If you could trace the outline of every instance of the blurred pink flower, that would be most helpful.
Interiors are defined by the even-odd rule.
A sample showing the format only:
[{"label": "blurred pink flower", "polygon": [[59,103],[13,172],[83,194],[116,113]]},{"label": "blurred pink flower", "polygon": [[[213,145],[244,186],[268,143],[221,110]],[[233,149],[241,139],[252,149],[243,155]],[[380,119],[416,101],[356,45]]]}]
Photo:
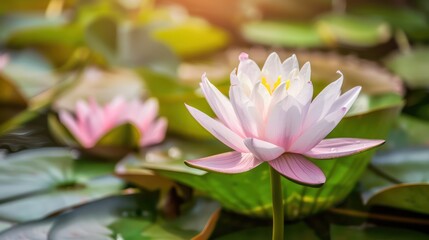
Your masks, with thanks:
[{"label": "blurred pink flower", "polygon": [[89,102],[81,101],[77,101],[74,116],[67,111],[62,110],[58,113],[61,121],[69,130],[83,147],[88,148],[94,147],[99,140],[112,129],[124,123],[130,123],[134,125],[139,129],[141,136],[139,143],[141,147],[159,143],[164,139],[168,121],[164,118],[157,119],[158,109],[158,102],[154,99],[150,99],[145,102],[136,99],[128,102],[122,97],[117,97],[104,106],[100,106],[93,98]]},{"label": "blurred pink flower", "polygon": [[265,161],[284,176],[294,181],[306,184],[317,185],[325,183],[326,178],[322,171],[313,163],[305,158],[327,159],[346,156],[354,154],[382,144],[385,140],[376,140],[345,138],[324,139],[336,126],[345,115],[356,99],[362,87],[356,87],[341,95],[341,88],[343,80],[342,73],[339,79],[328,85],[312,102],[313,88],[310,78],[311,71],[309,62],[305,63],[300,71],[296,55],[292,56],[282,63],[275,52],[270,55],[261,70],[254,61],[250,60],[247,54],[243,53],[239,56],[240,62],[237,70],[231,73],[231,85],[228,100],[203,74],[201,86],[202,91],[218,119],[213,119],[193,107],[187,106],[191,114],[201,125],[218,139],[234,151],[200,159],[185,161],[188,165],[198,168],[225,173],[237,173],[249,171]]}]

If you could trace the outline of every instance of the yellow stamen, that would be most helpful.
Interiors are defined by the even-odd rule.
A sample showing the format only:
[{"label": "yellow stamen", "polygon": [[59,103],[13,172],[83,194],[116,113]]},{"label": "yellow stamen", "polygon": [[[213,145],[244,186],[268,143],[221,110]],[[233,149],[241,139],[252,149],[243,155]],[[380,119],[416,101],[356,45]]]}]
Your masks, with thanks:
[{"label": "yellow stamen", "polygon": [[281,75],[279,75],[276,82],[275,82],[273,86],[273,90],[271,91],[273,91],[280,85],[281,81]]},{"label": "yellow stamen", "polygon": [[286,82],[285,86],[286,88],[286,90],[288,90],[290,86],[290,82],[291,82],[289,78]]},{"label": "yellow stamen", "polygon": [[[267,79],[264,75],[261,79],[261,82],[263,86],[267,89],[270,94],[272,94],[275,89],[281,84],[281,75],[279,75],[275,83],[274,82],[272,89],[271,87],[267,80]],[[288,84],[287,82],[286,84]],[[287,87],[288,89],[288,86]]]},{"label": "yellow stamen", "polygon": [[261,79],[261,82],[264,87],[265,85],[265,87],[268,91],[271,95],[271,89],[269,83],[268,83],[266,78],[264,75]]}]

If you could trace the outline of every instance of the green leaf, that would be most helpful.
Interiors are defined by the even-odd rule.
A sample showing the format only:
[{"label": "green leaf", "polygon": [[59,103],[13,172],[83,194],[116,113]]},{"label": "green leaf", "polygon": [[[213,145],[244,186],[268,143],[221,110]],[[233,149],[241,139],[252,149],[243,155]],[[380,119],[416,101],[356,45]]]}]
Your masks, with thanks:
[{"label": "green leaf", "polygon": [[[107,170],[104,172],[98,171],[99,175],[95,176],[89,170],[80,168],[74,169],[75,161],[81,160],[75,160],[70,150],[62,149],[46,148],[48,149],[28,150],[9,155],[4,160],[0,162],[0,202],[0,218],[15,222],[20,222],[39,219],[62,209],[103,197],[117,192],[122,186],[122,182],[118,179],[110,176],[111,170]],[[87,165],[87,169],[95,166]]]},{"label": "green leaf", "polygon": [[397,228],[379,227],[369,227],[362,229],[363,228],[341,226],[335,225],[331,225],[331,234],[332,240],[376,240],[383,239],[396,240],[411,239],[420,240],[427,239],[428,235],[418,232],[406,229]]},{"label": "green leaf", "polygon": [[4,42],[8,40],[12,35],[18,32],[36,28],[44,27],[48,27],[61,26],[65,24],[65,18],[61,17],[53,18],[47,18],[44,14],[30,13],[25,14],[8,14],[0,16],[0,42]]},{"label": "green leaf", "polygon": [[321,37],[327,44],[334,45],[338,44],[361,47],[368,47],[387,42],[391,37],[391,32],[388,24],[383,21],[379,21],[375,19],[370,19],[356,16],[346,15],[339,15],[330,14],[321,17],[316,23],[318,31]]},{"label": "green leaf", "polygon": [[369,17],[375,19],[384,20],[395,28],[405,31],[412,39],[421,40],[427,39],[429,36],[428,32],[429,28],[429,22],[427,22],[425,14],[417,8],[404,8],[392,7],[385,5],[373,5],[371,6],[365,6],[351,9],[352,12],[363,17]]},{"label": "green leaf", "polygon": [[429,214],[429,207],[427,201],[429,198],[429,184],[398,184],[383,190],[379,192],[374,195],[368,200],[367,205],[378,205],[385,206],[407,210],[425,214]]},{"label": "green leaf", "polygon": [[53,239],[65,239],[69,238],[90,239],[116,239],[120,238],[129,240],[150,239],[190,239],[203,230],[206,224],[219,208],[219,205],[215,202],[203,199],[198,199],[193,206],[176,219],[170,220],[165,219],[156,212],[157,199],[148,194],[134,194],[130,195],[118,196],[108,198],[85,205],[68,214],[63,215],[56,220],[49,232],[49,237]]},{"label": "green leaf", "polygon": [[2,70],[2,74],[6,77],[16,86],[20,93],[28,99],[37,95],[58,83],[58,76],[53,71],[52,65],[42,56],[36,52],[31,50],[23,50],[23,51],[8,53],[9,57],[9,61]]},{"label": "green leaf", "polygon": [[427,174],[429,170],[429,150],[425,149],[418,149],[413,148],[409,149],[402,149],[378,155],[373,159],[372,163],[383,175],[381,175],[372,171],[367,171],[361,180],[363,189],[369,190],[370,194],[378,189],[392,185],[392,182],[386,179],[384,175],[387,175],[399,182],[406,183],[429,183],[429,178]]},{"label": "green leaf", "polygon": [[429,135],[427,134],[429,131],[429,122],[415,117],[403,114],[397,119],[396,128],[391,133],[386,145],[389,150],[395,150],[403,148],[421,146],[429,146]]},{"label": "green leaf", "polygon": [[[216,240],[251,240],[268,239],[272,234],[272,229],[268,227],[260,227],[256,228],[248,229],[237,232],[216,238]],[[285,225],[284,230],[284,239],[295,239],[316,240],[320,239],[315,235],[312,229],[308,227],[305,223],[299,222],[301,223],[297,223],[290,225]]]},{"label": "green leaf", "polygon": [[407,85],[412,88],[421,88],[429,86],[429,76],[427,73],[427,67],[429,63],[429,48],[421,46],[413,48],[409,51],[400,53],[400,52],[395,53],[389,56],[385,61],[386,66],[392,71],[396,74],[403,78]]},{"label": "green leaf", "polygon": [[147,67],[159,72],[174,76],[179,62],[176,56],[172,53],[168,47],[152,39],[149,29],[142,27],[134,27],[123,23],[119,23],[111,18],[103,17],[92,22],[88,27],[85,34],[85,38],[87,43],[90,47],[104,56],[110,64],[135,68],[140,67]]},{"label": "green leaf", "polygon": [[97,143],[96,146],[116,146],[132,148],[134,147],[138,147],[140,142],[141,136],[140,130],[133,124],[129,123],[125,123],[114,128],[107,133],[103,136],[100,139]]},{"label": "green leaf", "polygon": [[314,24],[304,23],[265,21],[260,21],[256,22],[245,23],[241,30],[244,38],[251,42],[269,45],[275,45],[289,47],[320,47],[325,45],[320,37]]},{"label": "green leaf", "polygon": [[[223,47],[225,47],[228,42],[228,35],[220,29],[212,26],[206,22],[200,19],[191,19],[181,24],[174,24],[170,26],[155,28],[152,34],[154,38],[168,46],[178,55],[185,58],[189,58],[203,55],[218,50]],[[200,40],[204,38],[204,42]]]},{"label": "green leaf", "polygon": [[9,228],[4,231],[0,232],[0,237],[2,237],[2,239],[9,240],[16,239],[17,237],[18,236],[23,239],[41,240],[48,239],[48,234],[49,230],[52,226],[54,219],[48,219],[46,220],[29,222],[13,226]]}]

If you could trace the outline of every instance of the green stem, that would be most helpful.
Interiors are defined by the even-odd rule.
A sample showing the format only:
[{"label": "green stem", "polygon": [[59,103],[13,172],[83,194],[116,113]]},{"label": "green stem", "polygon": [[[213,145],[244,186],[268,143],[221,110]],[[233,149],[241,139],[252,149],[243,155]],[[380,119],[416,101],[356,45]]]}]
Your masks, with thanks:
[{"label": "green stem", "polygon": [[270,166],[271,184],[272,194],[273,216],[273,232],[272,239],[275,240],[284,240],[284,219],[283,198],[281,182],[281,176],[275,169]]}]

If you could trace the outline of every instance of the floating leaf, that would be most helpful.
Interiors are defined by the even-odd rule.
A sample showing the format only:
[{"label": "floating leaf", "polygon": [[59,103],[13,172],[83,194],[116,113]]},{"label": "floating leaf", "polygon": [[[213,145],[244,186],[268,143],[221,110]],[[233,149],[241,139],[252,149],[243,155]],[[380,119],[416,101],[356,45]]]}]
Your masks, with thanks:
[{"label": "floating leaf", "polygon": [[13,83],[26,99],[30,98],[46,90],[54,85],[58,82],[58,76],[53,71],[52,65],[42,56],[36,52],[31,50],[24,50],[24,51],[8,53],[9,60],[2,70],[2,74],[6,77]]},{"label": "floating leaf", "polygon": [[54,219],[48,219],[48,220],[29,222],[17,225],[10,228],[0,233],[0,237],[5,240],[12,240],[17,239],[18,236],[23,239],[40,240],[44,240],[48,239],[48,233],[54,221]]},{"label": "floating leaf", "polygon": [[322,39],[329,45],[335,45],[339,44],[351,46],[366,47],[374,46],[388,41],[392,35],[388,24],[383,21],[348,15],[332,15],[326,15],[320,18],[317,22],[317,29]]},{"label": "floating leaf", "polygon": [[415,47],[409,51],[401,53],[395,53],[388,57],[385,61],[386,66],[392,71],[404,79],[408,86],[412,88],[421,88],[429,86],[429,76],[427,73],[427,67],[429,63],[429,48],[425,47]]},{"label": "floating leaf", "polygon": [[389,138],[385,145],[388,150],[395,150],[412,147],[421,146],[429,146],[429,137],[427,133],[429,132],[429,122],[415,117],[403,114],[397,119],[396,128],[391,133]]},{"label": "floating leaf", "polygon": [[374,205],[378,205],[385,206],[407,210],[425,214],[429,214],[429,207],[427,201],[429,198],[429,184],[398,184],[383,190],[377,193],[370,198],[367,203],[369,206]]},{"label": "floating leaf", "polygon": [[290,47],[319,47],[324,45],[324,44],[316,29],[315,25],[308,23],[277,22],[271,21],[260,21],[258,22],[254,22],[246,23],[242,28],[242,33],[244,38],[251,42],[263,44]]},{"label": "floating leaf", "polygon": [[111,18],[103,17],[92,22],[88,27],[85,34],[86,41],[89,47],[103,55],[110,64],[129,67],[147,67],[159,72],[174,76],[178,63],[177,57],[172,53],[168,47],[163,44],[152,39],[149,29],[142,27],[134,27],[130,25],[118,23]]},{"label": "floating leaf", "polygon": [[215,202],[203,199],[198,199],[193,206],[176,219],[170,220],[165,219],[156,212],[156,208],[157,200],[156,196],[145,194],[130,194],[132,195],[117,196],[104,199],[82,206],[71,212],[62,215],[48,222],[39,222],[28,224],[20,225],[2,233],[0,237],[16,237],[20,234],[26,234],[33,229],[47,233],[49,239],[125,239],[129,240],[150,239],[189,239],[201,233],[206,231],[205,228],[210,228],[218,213],[219,205]]},{"label": "floating leaf", "polygon": [[4,42],[8,40],[12,35],[18,32],[30,29],[42,27],[48,27],[61,26],[67,23],[63,17],[51,18],[47,18],[44,14],[30,13],[26,14],[8,14],[0,16],[0,42]]},{"label": "floating leaf", "polygon": [[6,160],[0,162],[0,187],[1,191],[0,198],[2,202],[0,205],[0,218],[16,222],[20,222],[38,219],[46,216],[62,209],[103,197],[117,192],[122,186],[122,182],[118,179],[108,175],[112,170],[104,172],[99,175],[92,178],[85,178],[77,173],[73,169],[80,160],[75,160],[71,152],[65,149],[58,149],[46,148],[48,149],[30,150],[23,151],[14,154],[8,155]]},{"label": "floating leaf", "polygon": [[[155,28],[152,33],[155,39],[158,40],[168,46],[177,54],[185,58],[200,56],[217,50],[225,46],[228,42],[228,38],[227,33],[217,28],[200,19],[190,19],[182,23],[174,24],[170,26]],[[200,40],[204,38],[204,42]]]},{"label": "floating leaf", "polygon": [[384,5],[374,5],[372,6],[365,6],[352,9],[352,12],[358,15],[362,16],[366,18],[368,17],[376,19],[383,20],[393,26],[394,28],[403,30],[408,35],[413,39],[422,40],[427,39],[429,36],[428,32],[429,28],[429,22],[427,22],[426,17],[424,13],[418,10],[418,8],[415,9],[403,7],[399,8],[392,7]]},{"label": "floating leaf", "polygon": [[363,197],[367,200],[377,193],[381,190],[399,183],[429,183],[429,179],[427,173],[429,170],[429,150],[422,148],[420,149],[412,148],[410,149],[402,149],[381,154],[376,156],[373,161],[373,170],[367,170],[361,180],[363,192]]}]

